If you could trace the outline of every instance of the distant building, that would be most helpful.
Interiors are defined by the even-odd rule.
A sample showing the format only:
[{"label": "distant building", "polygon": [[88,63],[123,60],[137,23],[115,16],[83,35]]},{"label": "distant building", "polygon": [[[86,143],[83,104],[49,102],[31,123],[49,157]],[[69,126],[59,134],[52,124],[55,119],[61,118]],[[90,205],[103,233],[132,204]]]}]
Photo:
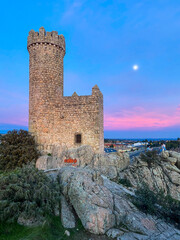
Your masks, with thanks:
[{"label": "distant building", "polygon": [[138,143],[134,143],[132,146],[134,147],[138,147],[143,145],[143,143],[141,142],[136,142]]}]

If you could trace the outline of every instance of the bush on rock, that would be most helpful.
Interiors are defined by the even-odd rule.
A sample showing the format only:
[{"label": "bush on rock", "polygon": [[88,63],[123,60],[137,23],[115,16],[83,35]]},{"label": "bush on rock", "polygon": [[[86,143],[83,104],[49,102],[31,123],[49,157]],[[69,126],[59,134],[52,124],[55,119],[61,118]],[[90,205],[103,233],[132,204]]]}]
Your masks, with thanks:
[{"label": "bush on rock", "polygon": [[176,224],[179,229],[180,229],[180,201],[174,199],[169,195],[165,195],[164,191],[161,189],[154,191],[156,190],[151,190],[148,185],[149,184],[143,183],[142,186],[138,186],[137,190],[136,191],[136,197],[134,201],[133,202],[138,208],[146,213],[153,214],[171,221],[171,222]]},{"label": "bush on rock", "polygon": [[140,156],[141,160],[147,163],[149,168],[150,168],[154,165],[157,165],[159,163],[160,159],[158,153],[157,155],[157,151],[153,150],[154,151],[147,151],[144,155],[143,152]]},{"label": "bush on rock", "polygon": [[16,171],[0,175],[0,221],[17,221],[19,217],[22,219],[43,219],[44,216],[53,214],[60,201],[60,195],[59,186],[54,180],[54,182],[42,171],[37,170],[36,168],[31,165],[27,165],[22,168],[16,170]]}]

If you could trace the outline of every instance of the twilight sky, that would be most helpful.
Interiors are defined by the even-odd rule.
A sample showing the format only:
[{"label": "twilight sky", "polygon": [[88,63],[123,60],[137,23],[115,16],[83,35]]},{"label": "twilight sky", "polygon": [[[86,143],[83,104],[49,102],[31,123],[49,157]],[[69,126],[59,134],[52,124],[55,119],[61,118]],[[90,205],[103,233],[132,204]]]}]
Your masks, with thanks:
[{"label": "twilight sky", "polygon": [[[47,31],[55,30],[64,35],[66,42],[66,54],[64,60],[64,73],[65,95],[71,95],[75,91],[80,95],[91,94],[91,88],[97,83],[104,95],[104,117],[105,137],[124,138],[155,138],[162,137],[173,138],[180,137],[180,7],[179,1],[165,0],[98,0],[94,1],[82,0],[63,0],[15,1],[1,1],[0,21],[1,25],[0,38],[0,130],[11,129],[28,125],[28,81],[29,68],[28,63],[27,40],[28,32],[33,28],[36,32],[43,25]],[[132,70],[135,63],[140,67],[137,71]]]}]

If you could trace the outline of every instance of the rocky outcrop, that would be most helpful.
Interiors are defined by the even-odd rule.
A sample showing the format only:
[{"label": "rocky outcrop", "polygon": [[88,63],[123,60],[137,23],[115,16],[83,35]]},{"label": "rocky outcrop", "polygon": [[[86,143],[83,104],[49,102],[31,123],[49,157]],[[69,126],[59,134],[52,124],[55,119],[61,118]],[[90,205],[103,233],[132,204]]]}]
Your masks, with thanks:
[{"label": "rocky outcrop", "polygon": [[129,155],[126,153],[120,153],[116,152],[118,153],[103,154],[105,155],[99,154],[97,154],[94,156],[92,165],[91,165],[93,169],[97,169],[101,174],[106,176],[110,179],[115,179],[118,175],[119,171],[123,170],[124,169],[128,166],[130,162]]},{"label": "rocky outcrop", "polygon": [[83,168],[63,167],[57,174],[60,184],[64,203],[63,207],[68,205],[68,209],[67,214],[69,215],[65,217],[66,211],[61,212],[61,218],[63,223],[67,222],[73,223],[75,218],[75,213],[77,214],[86,230],[92,233],[99,234],[106,234],[110,237],[118,240],[137,239],[141,240],[142,239],[164,239],[175,240],[180,238],[180,231],[176,229],[171,225],[166,223],[162,220],[150,215],[148,215],[138,210],[132,202],[132,199],[135,195],[133,191],[111,181],[107,178],[100,175],[99,172],[88,168]]},{"label": "rocky outcrop", "polygon": [[[110,190],[113,195],[114,203],[114,211],[116,218],[116,229],[120,230],[120,232],[116,231],[116,239],[120,240],[133,239],[139,239],[137,240],[146,239],[174,239],[180,239],[180,231],[176,229],[171,225],[166,223],[161,219],[142,212],[137,209],[132,202],[132,197],[135,196],[133,192],[127,189],[122,186],[104,178],[104,185]],[[112,237],[113,234],[115,234],[114,231],[108,230],[107,234]]]},{"label": "rocky outcrop", "polygon": [[[80,146],[82,147],[70,149],[62,152],[62,153],[60,157],[54,156],[48,156],[46,155],[39,158],[36,163],[36,167],[41,170],[45,170],[57,168],[61,168],[65,166],[84,167],[88,166],[89,168],[98,170],[100,173],[106,176],[111,179],[113,179],[117,177],[120,170],[124,169],[128,166],[130,162],[129,155],[126,153],[113,153],[95,154],[94,152],[90,146]],[[72,159],[72,163],[70,162]]]},{"label": "rocky outcrop", "polygon": [[180,169],[180,153],[173,151],[169,151],[169,157],[172,157],[176,159],[176,162],[175,163],[178,169]]},{"label": "rocky outcrop", "polygon": [[[62,151],[61,155],[60,156],[54,155],[50,156],[46,155],[44,155],[38,158],[38,159],[36,162],[36,167],[41,170],[45,170],[57,168],[61,168],[61,167],[74,165],[76,167],[84,167],[91,164],[93,160],[93,158],[95,154],[91,146],[85,145],[80,147]],[[64,161],[67,159],[72,159],[77,161],[72,163]]]},{"label": "rocky outcrop", "polygon": [[36,169],[37,167],[40,171],[41,170],[53,169],[56,164],[54,164],[54,161],[52,157],[47,155],[43,155],[45,156],[41,156],[37,159],[36,164]]},{"label": "rocky outcrop", "polygon": [[33,227],[42,226],[44,221],[45,221],[45,218],[43,217],[39,218],[35,217],[28,217],[21,214],[18,218],[17,221],[18,224],[24,226],[29,227]]},{"label": "rocky outcrop", "polygon": [[113,197],[111,193],[103,184],[103,180],[101,176],[100,176],[98,172],[87,169],[75,168],[70,167],[66,167],[61,169],[59,173],[60,187],[61,185],[62,193],[63,195],[73,208],[80,219],[84,227],[90,232],[97,234],[103,234],[109,229],[115,225],[115,216],[113,213]]},{"label": "rocky outcrop", "polygon": [[65,197],[62,194],[61,197],[61,220],[62,224],[64,227],[65,228],[75,228],[76,221],[75,214],[73,210],[72,205],[67,202]]},{"label": "rocky outcrop", "polygon": [[[159,240],[163,239],[176,240],[180,239],[180,231],[170,224],[161,219],[142,212],[134,205],[132,200],[136,197],[134,191],[138,184],[145,182],[152,188],[162,188],[165,192],[170,194],[174,198],[179,199],[180,193],[180,169],[178,168],[179,154],[172,152],[168,152],[162,153],[158,159],[154,159],[154,163],[150,165],[148,161],[143,160],[139,157],[134,160],[133,164],[128,166],[129,162],[129,156],[117,154],[95,155],[91,150],[85,146],[80,148],[78,151],[74,149],[63,154],[64,158],[68,158],[77,159],[77,167],[69,166],[62,167],[51,171],[45,171],[53,178],[58,177],[61,189],[61,219],[64,227],[69,228],[74,228],[77,216],[80,219],[85,229],[90,232],[96,234],[106,234],[110,237],[119,240],[137,239],[138,240]],[[109,180],[118,177],[128,179],[131,183],[133,187],[128,189],[123,186]],[[89,156],[84,160],[85,154]]]},{"label": "rocky outcrop", "polygon": [[[64,166],[71,165],[71,163],[67,163],[63,161],[66,159],[75,159],[78,161],[75,164],[75,166],[80,167],[84,167],[91,164],[94,156],[95,154],[91,146],[85,145],[78,148],[74,148],[67,150],[63,152],[58,160],[59,161],[63,162],[63,164]],[[60,166],[62,166],[61,165],[57,165]],[[59,162],[57,163],[59,164]]]},{"label": "rocky outcrop", "polygon": [[147,162],[144,161],[139,157],[135,159],[132,165],[128,166],[125,170],[120,172],[119,176],[124,179],[124,178],[129,180],[131,182],[132,186],[137,187],[137,185],[142,183],[143,182],[147,183],[151,189],[163,189],[165,193],[165,194],[169,194],[174,198],[178,200],[180,200],[180,169],[178,168],[180,159],[180,154],[175,152],[169,151],[171,152],[165,151],[167,152],[162,153],[160,159],[158,156],[158,161],[150,167],[149,167]]}]

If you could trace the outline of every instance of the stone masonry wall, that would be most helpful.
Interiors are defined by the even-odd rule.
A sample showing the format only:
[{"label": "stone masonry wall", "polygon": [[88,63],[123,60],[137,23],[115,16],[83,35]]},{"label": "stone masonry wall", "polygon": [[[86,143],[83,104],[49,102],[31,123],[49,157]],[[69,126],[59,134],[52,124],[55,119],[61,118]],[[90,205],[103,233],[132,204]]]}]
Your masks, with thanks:
[{"label": "stone masonry wall", "polygon": [[[97,85],[92,88],[92,95],[86,96],[79,96],[75,93],[69,97],[63,97],[63,58],[65,54],[65,41],[63,36],[54,31],[50,33],[46,33],[44,28],[40,28],[39,33],[31,30],[28,37],[28,49],[30,57],[29,66],[30,77],[29,78],[29,130],[36,138],[36,140],[42,152],[51,153],[56,147],[61,151],[65,148],[79,147],[81,145],[91,145],[96,152],[102,153],[104,148],[103,115],[103,96]],[[81,134],[82,138],[81,144],[75,143],[75,134]]]}]

